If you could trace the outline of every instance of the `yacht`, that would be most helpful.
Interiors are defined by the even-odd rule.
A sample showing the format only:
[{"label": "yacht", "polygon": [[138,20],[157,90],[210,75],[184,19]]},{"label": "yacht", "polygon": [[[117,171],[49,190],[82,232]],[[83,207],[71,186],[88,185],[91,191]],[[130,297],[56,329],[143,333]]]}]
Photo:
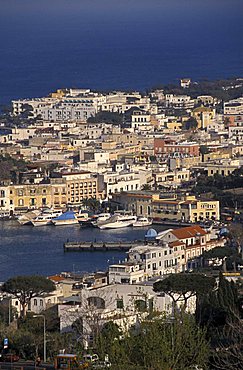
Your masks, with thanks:
[{"label": "yacht", "polygon": [[128,215],[114,214],[116,215],[111,216],[107,221],[98,226],[101,230],[108,229],[115,229],[122,228],[126,227],[131,226],[137,221],[137,217],[136,216]]},{"label": "yacht", "polygon": [[80,212],[76,214],[76,217],[79,223],[81,224],[85,224],[89,223],[91,219],[88,213],[86,212]]},{"label": "yacht", "polygon": [[139,217],[135,223],[133,223],[133,227],[144,227],[152,225],[152,220],[147,219],[149,218],[144,217],[140,217],[140,219]]},{"label": "yacht", "polygon": [[76,213],[72,211],[68,211],[61,214],[61,215],[55,218],[53,218],[51,222],[56,226],[67,225],[78,224],[79,222],[75,214]]},{"label": "yacht", "polygon": [[36,227],[37,226],[44,226],[52,224],[52,219],[59,217],[61,214],[62,216],[62,211],[54,211],[48,210],[50,211],[45,211],[41,214],[31,221],[32,225]]},{"label": "yacht", "polygon": [[91,222],[93,226],[98,227],[102,225],[108,220],[111,218],[111,214],[109,213],[100,213],[96,218],[95,220]]}]

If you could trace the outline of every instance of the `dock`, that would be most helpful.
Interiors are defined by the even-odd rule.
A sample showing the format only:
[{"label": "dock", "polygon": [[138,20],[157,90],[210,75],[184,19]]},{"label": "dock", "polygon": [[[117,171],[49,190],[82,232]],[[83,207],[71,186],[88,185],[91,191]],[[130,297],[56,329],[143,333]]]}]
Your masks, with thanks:
[{"label": "dock", "polygon": [[67,242],[63,244],[64,250],[64,252],[74,252],[91,251],[89,252],[96,251],[127,251],[133,247],[144,245],[144,241],[139,241],[133,242],[135,241],[127,242],[129,241],[121,242],[86,242],[83,241],[79,242]]}]

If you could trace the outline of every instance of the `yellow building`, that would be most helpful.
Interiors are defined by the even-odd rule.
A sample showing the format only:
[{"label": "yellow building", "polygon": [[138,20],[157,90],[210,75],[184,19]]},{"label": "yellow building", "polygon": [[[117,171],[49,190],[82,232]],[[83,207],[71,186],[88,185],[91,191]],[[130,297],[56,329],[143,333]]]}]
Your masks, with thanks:
[{"label": "yellow building", "polygon": [[199,200],[194,196],[187,196],[184,201],[180,206],[182,219],[186,219],[185,220],[194,222],[206,220],[219,220],[220,216],[219,201],[211,200],[204,201],[200,200]]},{"label": "yellow building", "polygon": [[182,127],[182,123],[180,122],[175,121],[171,121],[166,123],[167,128],[173,131],[180,131]]},{"label": "yellow building", "polygon": [[23,211],[28,209],[32,209],[44,207],[52,207],[52,188],[50,184],[23,184],[21,185],[9,185],[9,198],[10,210]]},{"label": "yellow building", "polygon": [[196,108],[193,111],[193,117],[197,120],[198,124],[198,128],[202,128],[203,129],[207,127],[208,125],[212,124],[212,121],[215,117],[215,108],[203,107],[204,106]]},{"label": "yellow building", "polygon": [[82,203],[84,199],[99,199],[98,184],[98,179],[89,172],[77,172],[75,173],[63,173],[62,176],[65,180],[66,184],[66,191],[67,203],[70,205],[74,205],[78,206]]}]

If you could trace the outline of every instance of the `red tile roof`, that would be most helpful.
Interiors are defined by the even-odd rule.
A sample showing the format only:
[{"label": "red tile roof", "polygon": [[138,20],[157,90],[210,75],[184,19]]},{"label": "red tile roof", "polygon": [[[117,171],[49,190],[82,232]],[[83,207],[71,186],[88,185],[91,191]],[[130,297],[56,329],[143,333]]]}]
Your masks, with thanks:
[{"label": "red tile roof", "polygon": [[169,247],[173,247],[185,245],[185,243],[180,241],[174,241],[169,243]]},{"label": "red tile roof", "polygon": [[179,239],[185,239],[197,236],[197,234],[200,234],[200,236],[206,235],[208,233],[198,225],[192,225],[194,226],[185,227],[178,229],[173,230],[172,232],[175,237]]}]

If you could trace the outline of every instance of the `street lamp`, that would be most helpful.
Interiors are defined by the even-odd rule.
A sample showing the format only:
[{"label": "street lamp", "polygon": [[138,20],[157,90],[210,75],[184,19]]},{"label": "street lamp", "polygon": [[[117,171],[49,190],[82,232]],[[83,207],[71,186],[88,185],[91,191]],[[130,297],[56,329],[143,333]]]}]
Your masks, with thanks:
[{"label": "street lamp", "polygon": [[45,363],[46,361],[46,323],[45,316],[43,315],[33,315],[33,319],[34,318],[42,317],[43,319],[43,345],[44,346],[43,351],[43,358]]}]

